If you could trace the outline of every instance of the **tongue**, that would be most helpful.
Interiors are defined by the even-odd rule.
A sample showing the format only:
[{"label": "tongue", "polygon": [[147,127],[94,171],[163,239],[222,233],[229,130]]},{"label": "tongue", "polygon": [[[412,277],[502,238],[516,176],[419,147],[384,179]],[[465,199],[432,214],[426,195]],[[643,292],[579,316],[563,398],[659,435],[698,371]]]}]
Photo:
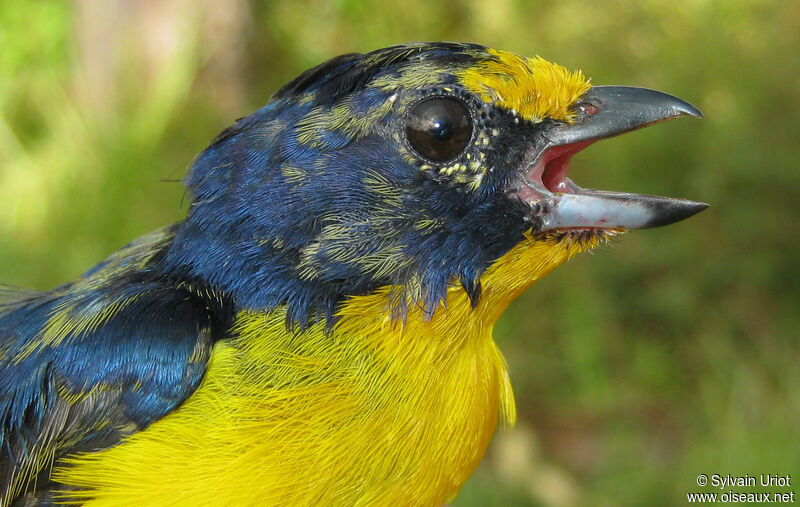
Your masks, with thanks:
[{"label": "tongue", "polygon": [[544,185],[550,192],[559,193],[569,192],[569,185],[566,176],[569,166],[570,160],[572,153],[557,157],[546,164],[542,177],[542,181]]},{"label": "tongue", "polygon": [[566,145],[558,146],[547,149],[527,173],[527,181],[535,187],[540,181],[543,188],[552,193],[572,193],[578,189],[567,177],[571,157],[594,142],[594,140],[589,140]]}]

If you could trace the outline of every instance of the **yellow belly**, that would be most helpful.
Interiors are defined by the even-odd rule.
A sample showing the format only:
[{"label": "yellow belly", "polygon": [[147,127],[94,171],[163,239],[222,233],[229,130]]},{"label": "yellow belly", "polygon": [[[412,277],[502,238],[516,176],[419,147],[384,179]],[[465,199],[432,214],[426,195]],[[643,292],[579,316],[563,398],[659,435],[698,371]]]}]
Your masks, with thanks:
[{"label": "yellow belly", "polygon": [[500,418],[512,425],[515,417],[513,398],[505,364],[491,337],[492,326],[507,305],[519,292],[575,253],[592,245],[571,242],[543,247],[542,242],[528,240],[501,259],[484,275],[484,297],[474,310],[462,288],[452,287],[446,303],[428,320],[416,309],[410,312],[405,323],[392,321],[387,310],[391,289],[387,287],[371,295],[354,298],[343,305],[333,332],[326,334],[321,324],[294,334],[285,330],[285,311],[238,314],[236,321],[237,338],[219,342],[214,348],[206,377],[196,392],[179,409],[112,449],[70,459],[71,467],[57,469],[55,479],[81,488],[90,505],[397,505],[437,505],[454,496],[480,462]]}]

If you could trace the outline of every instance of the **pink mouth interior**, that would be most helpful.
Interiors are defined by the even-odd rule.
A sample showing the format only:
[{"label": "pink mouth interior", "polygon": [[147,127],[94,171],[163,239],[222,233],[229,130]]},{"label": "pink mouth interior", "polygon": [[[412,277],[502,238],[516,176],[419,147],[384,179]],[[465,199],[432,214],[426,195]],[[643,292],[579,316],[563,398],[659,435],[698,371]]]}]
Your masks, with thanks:
[{"label": "pink mouth interior", "polygon": [[552,193],[574,193],[577,188],[567,176],[571,157],[594,142],[594,140],[591,140],[555,147],[548,149],[526,175],[526,179],[530,182],[535,183],[539,183]]}]

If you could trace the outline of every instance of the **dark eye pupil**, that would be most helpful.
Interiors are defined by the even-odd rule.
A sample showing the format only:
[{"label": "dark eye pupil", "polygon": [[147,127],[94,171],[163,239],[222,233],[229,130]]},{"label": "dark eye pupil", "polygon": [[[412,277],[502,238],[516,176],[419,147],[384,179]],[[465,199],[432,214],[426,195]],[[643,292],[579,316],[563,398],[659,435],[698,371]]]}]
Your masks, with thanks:
[{"label": "dark eye pupil", "polygon": [[447,119],[442,119],[444,120],[434,122],[432,132],[436,139],[440,141],[447,141],[452,137],[453,133],[453,127]]},{"label": "dark eye pupil", "polygon": [[412,147],[421,155],[436,162],[444,162],[454,159],[463,152],[470,140],[472,132],[471,118],[466,108],[460,101],[449,98],[438,97],[423,101],[415,105],[411,111],[406,126],[407,136]]}]

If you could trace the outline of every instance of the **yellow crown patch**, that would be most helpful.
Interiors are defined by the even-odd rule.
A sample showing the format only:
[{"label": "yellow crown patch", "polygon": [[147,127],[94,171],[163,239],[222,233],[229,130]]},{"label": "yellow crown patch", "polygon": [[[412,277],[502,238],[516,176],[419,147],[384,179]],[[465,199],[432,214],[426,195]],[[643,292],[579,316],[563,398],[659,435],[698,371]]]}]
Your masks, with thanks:
[{"label": "yellow crown patch", "polygon": [[459,74],[461,84],[487,102],[493,102],[506,109],[515,111],[524,119],[535,122],[539,122],[547,118],[565,121],[571,121],[574,115],[570,110],[570,106],[590,88],[590,83],[581,71],[572,72],[560,65],[552,63],[540,57],[524,58],[510,52],[488,49],[488,53],[494,57],[467,68]]}]

